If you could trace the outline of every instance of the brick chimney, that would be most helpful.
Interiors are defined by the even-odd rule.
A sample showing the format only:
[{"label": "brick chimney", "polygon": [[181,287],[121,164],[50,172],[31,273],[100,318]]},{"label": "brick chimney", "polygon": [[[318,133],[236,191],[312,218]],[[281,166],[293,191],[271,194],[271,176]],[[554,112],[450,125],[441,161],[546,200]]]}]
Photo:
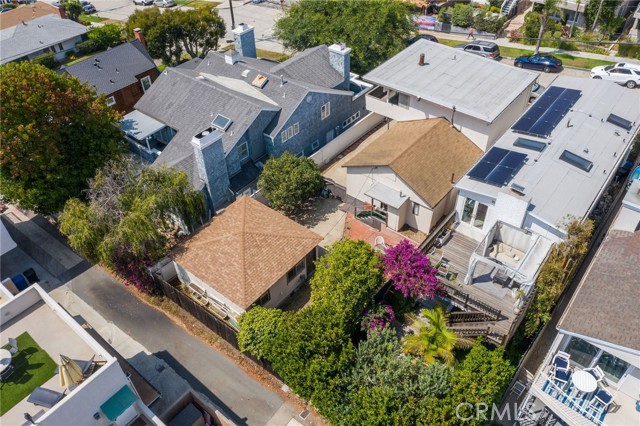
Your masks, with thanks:
[{"label": "brick chimney", "polygon": [[146,49],[147,47],[143,32],[141,28],[135,28],[134,31],[134,35],[135,39],[139,41]]},{"label": "brick chimney", "polygon": [[343,89],[348,90],[350,85],[350,56],[351,48],[349,48],[343,43],[337,43],[328,47],[329,53],[329,61],[332,67],[338,71],[343,76],[343,81],[338,87]]},{"label": "brick chimney", "polygon": [[67,17],[66,12],[64,8],[62,7],[51,6],[54,8],[54,9],[57,15],[61,17],[59,18],[66,19]]}]

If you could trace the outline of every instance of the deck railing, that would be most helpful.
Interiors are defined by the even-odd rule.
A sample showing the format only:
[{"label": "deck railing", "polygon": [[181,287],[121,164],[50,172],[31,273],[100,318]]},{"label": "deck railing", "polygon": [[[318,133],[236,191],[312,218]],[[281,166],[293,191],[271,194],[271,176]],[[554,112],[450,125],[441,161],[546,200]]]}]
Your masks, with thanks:
[{"label": "deck railing", "polygon": [[486,313],[482,312],[450,312],[448,320],[449,324],[470,323],[477,322],[486,322],[492,320]]},{"label": "deck railing", "polygon": [[458,304],[464,309],[473,308],[487,315],[489,321],[496,321],[500,319],[501,315],[501,311],[492,307],[485,303],[472,297],[468,294],[441,280],[440,282],[450,298]]}]

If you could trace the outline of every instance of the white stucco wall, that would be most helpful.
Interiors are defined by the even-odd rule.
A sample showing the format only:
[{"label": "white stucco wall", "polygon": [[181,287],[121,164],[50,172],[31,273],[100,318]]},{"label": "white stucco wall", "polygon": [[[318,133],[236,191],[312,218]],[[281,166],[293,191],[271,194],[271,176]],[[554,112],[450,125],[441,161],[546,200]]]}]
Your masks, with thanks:
[{"label": "white stucco wall", "polygon": [[[511,126],[527,107],[531,89],[531,85],[525,90],[491,123],[456,111],[453,120],[455,126],[481,149],[485,151],[494,144],[497,139]],[[438,117],[443,117],[451,122],[453,110],[422,99],[418,100],[416,96],[411,96],[408,107],[390,104],[383,100],[369,94],[365,97],[367,109],[376,113],[398,121],[407,121]]]},{"label": "white stucco wall", "polygon": [[[412,227],[428,234],[431,229],[442,215],[439,211],[434,212],[429,205],[388,167],[384,166],[374,167],[347,167],[347,194],[363,202],[371,203],[371,198],[365,195],[368,188],[376,182],[383,184],[406,195],[408,199],[399,209],[395,209],[389,206],[388,211],[388,221],[387,226],[396,231],[402,227],[405,223]],[[419,215],[413,215],[412,208],[412,202],[420,204]]]},{"label": "white stucco wall", "polygon": [[[103,366],[79,387],[75,389],[37,421],[38,425],[45,426],[67,426],[72,425],[85,426],[104,426],[113,424],[100,410],[100,406],[116,393],[121,388],[129,383],[117,360],[113,359]],[[125,426],[138,415],[133,406],[117,418],[116,425]],[[94,413],[100,413],[100,419],[94,420]]]}]

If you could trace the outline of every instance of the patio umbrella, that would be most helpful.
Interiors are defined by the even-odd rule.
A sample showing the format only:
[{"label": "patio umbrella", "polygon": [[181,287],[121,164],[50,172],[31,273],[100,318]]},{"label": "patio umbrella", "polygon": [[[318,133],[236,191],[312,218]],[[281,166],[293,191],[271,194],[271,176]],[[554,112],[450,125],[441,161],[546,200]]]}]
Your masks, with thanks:
[{"label": "patio umbrella", "polygon": [[73,360],[64,355],[60,355],[59,359],[59,363],[60,385],[63,387],[68,387],[72,385],[80,383],[83,379],[83,375],[82,370],[77,363]]}]

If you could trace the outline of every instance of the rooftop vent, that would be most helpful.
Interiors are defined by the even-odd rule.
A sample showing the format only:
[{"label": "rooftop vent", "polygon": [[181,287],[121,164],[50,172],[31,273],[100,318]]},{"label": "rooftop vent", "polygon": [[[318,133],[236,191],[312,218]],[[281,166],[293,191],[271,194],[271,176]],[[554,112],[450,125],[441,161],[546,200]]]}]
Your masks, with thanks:
[{"label": "rooftop vent", "polygon": [[252,81],[252,85],[261,89],[264,87],[268,80],[267,77],[264,76],[260,74]]},{"label": "rooftop vent", "polygon": [[419,57],[419,60],[418,65],[420,66],[424,66],[425,64],[425,54],[423,53],[421,53]]},{"label": "rooftop vent", "polygon": [[510,186],[512,191],[513,191],[521,195],[525,195],[525,187],[521,185],[515,184],[517,183],[512,183]]},{"label": "rooftop vent", "polygon": [[247,78],[250,72],[250,71],[251,70],[248,69],[244,70],[241,74],[243,78]]}]

